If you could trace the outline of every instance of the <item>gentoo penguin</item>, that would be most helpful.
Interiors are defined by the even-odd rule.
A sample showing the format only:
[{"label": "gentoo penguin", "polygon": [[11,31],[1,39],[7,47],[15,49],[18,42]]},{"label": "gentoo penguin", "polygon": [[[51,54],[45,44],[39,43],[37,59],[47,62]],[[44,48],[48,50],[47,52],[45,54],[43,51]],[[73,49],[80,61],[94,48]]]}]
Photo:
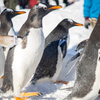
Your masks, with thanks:
[{"label": "gentoo penguin", "polygon": [[[9,41],[8,43],[9,39],[11,44],[12,40],[11,42],[12,38],[11,40],[12,37],[8,38],[10,37],[6,37],[9,35],[12,36],[16,35],[14,33],[13,25],[11,19],[15,16],[20,14],[24,14],[26,12],[22,11],[15,11],[11,9],[4,9],[0,15],[0,24],[1,22],[0,29],[0,44],[4,44],[5,45],[0,45],[0,78],[3,76],[4,72],[4,68],[5,60],[6,56],[4,54],[4,50],[2,46],[10,47],[6,45],[9,45]],[[7,54],[7,49],[6,52],[5,54]]]},{"label": "gentoo penguin", "polygon": [[41,60],[35,72],[35,74],[32,80],[31,81],[32,84],[34,85],[39,79],[48,78],[52,81],[55,82],[56,82],[57,79],[61,70],[62,66],[63,59],[64,59],[67,52],[67,37],[56,41],[51,42],[45,49]]},{"label": "gentoo penguin", "polygon": [[35,70],[39,63],[43,53],[45,42],[44,36],[42,30],[42,19],[45,15],[54,10],[57,9],[61,8],[61,6],[53,6],[42,4],[36,4],[30,11],[28,17],[26,21],[21,28],[17,35],[18,38],[20,38],[17,45],[9,49],[9,50],[5,64],[5,68],[4,75],[3,84],[1,88],[2,93],[4,93],[8,91],[9,90],[13,90],[15,98],[15,100],[25,100],[26,96],[37,96],[41,94],[37,92],[35,93],[21,93],[23,87],[29,82],[32,77]]},{"label": "gentoo penguin", "polygon": [[[62,64],[64,59],[67,52],[68,42],[67,42],[69,37],[68,36],[68,29],[73,26],[82,26],[82,24],[78,23],[75,22],[75,21],[67,19],[62,20],[64,21],[60,21],[62,22],[58,24],[58,25],[50,34],[46,39],[45,41],[46,45],[47,45],[45,49],[41,60],[35,72],[35,74],[31,82],[33,84],[35,84],[39,79],[48,78],[52,80],[53,82],[57,82],[56,81],[59,75],[62,68]],[[63,38],[63,39],[61,38],[65,36],[67,38]],[[58,82],[62,82],[62,83],[64,82],[60,81]],[[59,39],[60,38],[62,39]],[[59,40],[56,40],[57,39]]]},{"label": "gentoo penguin", "polygon": [[98,96],[98,95],[100,88],[100,71],[99,73],[100,69],[100,32],[99,34],[100,30],[100,14],[96,25],[93,31],[92,32],[90,37],[83,51],[83,53],[79,60],[79,62],[77,66],[76,74],[76,78],[73,89],[70,95],[69,95],[63,100],[93,100],[97,98]]},{"label": "gentoo penguin", "polygon": [[65,36],[67,36],[68,38],[69,34],[68,35],[69,31],[68,32],[69,28],[70,28],[74,26],[84,26],[82,24],[78,23],[71,19],[67,18],[65,19],[63,19],[56,27],[46,38],[45,41],[45,47],[51,42],[58,40],[64,37]]}]

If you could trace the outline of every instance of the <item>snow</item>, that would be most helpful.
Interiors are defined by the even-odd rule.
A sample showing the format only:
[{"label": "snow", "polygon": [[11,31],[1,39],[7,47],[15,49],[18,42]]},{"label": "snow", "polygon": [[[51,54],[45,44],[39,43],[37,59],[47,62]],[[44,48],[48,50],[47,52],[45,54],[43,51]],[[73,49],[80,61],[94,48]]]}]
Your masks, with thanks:
[{"label": "snow", "polygon": [[[75,77],[75,73],[76,67],[72,70],[70,74],[66,77],[65,76],[71,67],[75,62],[74,60],[71,64],[70,63],[67,67],[66,64],[67,62],[75,53],[76,55],[75,48],[79,42],[80,43],[83,40],[88,39],[90,35],[92,30],[91,25],[87,30],[83,25],[82,27],[76,26],[72,28],[71,27],[69,31],[70,37],[70,41],[67,54],[65,59],[64,60],[62,70],[58,78],[58,80],[61,80],[69,82],[68,85],[67,85],[60,83],[61,84],[54,83],[48,80],[41,81],[39,82],[35,85],[27,85],[23,90],[23,91],[32,92],[38,92],[42,93],[42,95],[38,97],[30,97],[29,100],[60,100],[64,99],[67,95],[71,93],[71,91],[68,91],[64,88],[72,87],[74,84]],[[80,23],[84,24],[83,9],[83,0],[78,0],[78,1],[71,5],[67,7],[63,7],[62,9],[54,11],[49,14],[43,18],[43,30],[45,37],[52,31],[61,20],[65,18],[69,18],[74,20]],[[17,33],[27,18],[29,11],[29,9],[22,9],[28,13],[22,15],[16,16],[16,17],[12,19],[14,26],[14,28],[16,32]],[[6,95],[2,96],[0,100],[14,100],[14,96],[11,94],[4,94]],[[51,4],[55,1],[49,0]],[[100,99],[96,99],[96,100],[100,100]]]}]

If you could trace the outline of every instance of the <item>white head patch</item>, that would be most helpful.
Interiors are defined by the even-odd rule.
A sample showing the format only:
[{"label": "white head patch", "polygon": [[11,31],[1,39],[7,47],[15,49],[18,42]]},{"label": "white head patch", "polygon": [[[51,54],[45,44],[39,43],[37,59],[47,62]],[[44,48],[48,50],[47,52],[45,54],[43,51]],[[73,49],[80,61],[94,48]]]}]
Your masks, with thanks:
[{"label": "white head patch", "polygon": [[14,10],[7,8],[6,11],[8,12],[12,12]]},{"label": "white head patch", "polygon": [[32,8],[42,8],[43,6],[43,8],[47,7],[45,4],[39,3],[38,6],[36,5]]},{"label": "white head patch", "polygon": [[39,3],[39,6],[42,7],[47,7],[45,4]]},{"label": "white head patch", "polygon": [[73,20],[72,19],[68,19],[69,22],[73,22]]}]

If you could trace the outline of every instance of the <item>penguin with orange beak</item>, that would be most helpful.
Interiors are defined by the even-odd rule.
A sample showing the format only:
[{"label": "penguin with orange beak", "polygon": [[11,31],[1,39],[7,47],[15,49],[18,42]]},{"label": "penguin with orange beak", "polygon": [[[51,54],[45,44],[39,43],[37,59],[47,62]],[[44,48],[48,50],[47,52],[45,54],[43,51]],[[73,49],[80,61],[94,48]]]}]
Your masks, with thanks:
[{"label": "penguin with orange beak", "polygon": [[0,15],[0,24],[1,22],[0,29],[0,78],[3,78],[4,72],[4,66],[7,53],[8,53],[9,47],[12,47],[14,44],[14,40],[15,32],[13,27],[12,18],[18,15],[23,14],[26,12],[24,11],[17,11],[10,9],[6,8],[8,9],[4,9]]},{"label": "penguin with orange beak", "polygon": [[40,93],[36,92],[26,93],[22,93],[22,90],[31,79],[40,61],[44,50],[45,42],[44,35],[42,31],[42,18],[49,13],[54,10],[57,9],[61,8],[61,6],[54,6],[42,4],[36,4],[30,11],[28,17],[26,21],[21,28],[18,34],[17,35],[18,40],[18,44],[10,49],[8,53],[7,58],[5,64],[5,68],[4,75],[3,84],[1,88],[2,93],[6,93],[7,91],[12,90],[14,92],[15,100],[24,100],[28,98],[30,96],[36,96],[41,95]]},{"label": "penguin with orange beak", "polygon": [[35,72],[35,74],[31,81],[31,84],[35,85],[38,81],[42,79],[45,80],[43,79],[48,79],[52,81],[53,82],[58,83],[62,83],[66,84],[69,83],[61,80],[58,80],[58,77],[62,69],[63,62],[66,56],[67,51],[69,43],[69,34],[68,32],[71,27],[78,26],[83,26],[83,25],[79,23],[74,21],[74,20],[67,18],[65,19],[63,19],[51,33],[46,37],[45,41],[46,45],[45,43],[45,49],[41,60]]}]

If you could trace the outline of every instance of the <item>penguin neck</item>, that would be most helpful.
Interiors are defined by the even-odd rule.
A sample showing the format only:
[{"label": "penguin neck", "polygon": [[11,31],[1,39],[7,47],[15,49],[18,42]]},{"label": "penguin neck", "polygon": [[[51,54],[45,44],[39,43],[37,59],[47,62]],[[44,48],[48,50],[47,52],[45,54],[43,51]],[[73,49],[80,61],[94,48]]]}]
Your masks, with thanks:
[{"label": "penguin neck", "polygon": [[2,20],[1,18],[1,24],[0,31],[0,35],[8,35],[9,30],[10,32],[11,27],[13,27],[13,25],[11,19],[6,19],[5,16]]},{"label": "penguin neck", "polygon": [[37,29],[42,30],[42,27],[36,28],[35,26],[35,29],[32,25],[28,24],[30,23],[26,21],[26,22],[22,27],[17,35],[19,38],[24,38],[22,37],[27,36],[30,31],[31,28],[33,28],[33,30],[39,30]]},{"label": "penguin neck", "polygon": [[62,29],[66,31],[67,34],[70,27],[67,25],[66,21],[63,20],[59,25]]}]

